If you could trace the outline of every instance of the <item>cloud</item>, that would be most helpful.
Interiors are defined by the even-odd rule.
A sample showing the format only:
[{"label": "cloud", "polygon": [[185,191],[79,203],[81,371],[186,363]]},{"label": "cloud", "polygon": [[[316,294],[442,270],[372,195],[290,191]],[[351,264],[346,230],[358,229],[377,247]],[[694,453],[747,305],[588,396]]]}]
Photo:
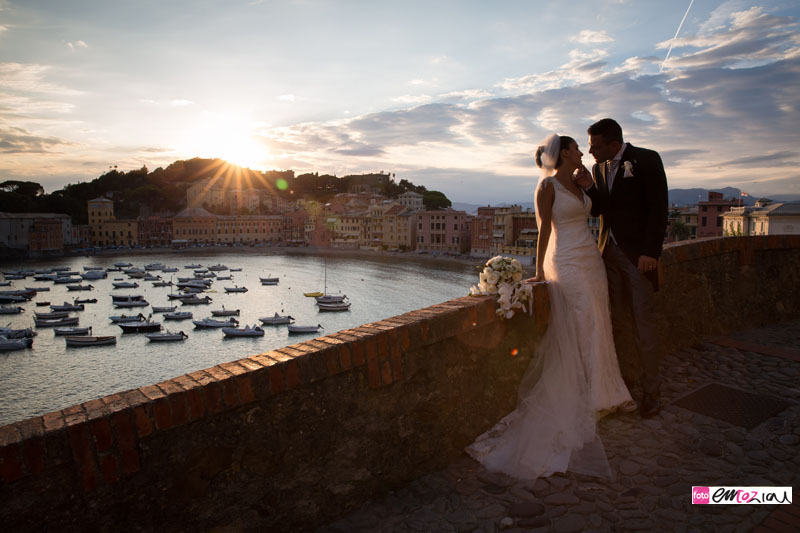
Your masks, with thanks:
[{"label": "cloud", "polygon": [[174,99],[169,102],[169,106],[176,107],[185,107],[189,106],[194,105],[194,102],[190,100],[186,99]]},{"label": "cloud", "polygon": [[603,60],[608,56],[608,51],[601,49],[584,50],[574,49],[569,52],[570,61],[555,70],[542,73],[532,74],[516,78],[508,78],[498,85],[508,91],[530,93],[556,89],[572,85],[594,81],[607,74],[603,70],[607,63]]},{"label": "cloud", "polygon": [[79,91],[63,87],[44,81],[45,75],[51,68],[50,66],[37,64],[25,64],[13,62],[4,62],[0,64],[0,89],[30,92],[55,94],[69,96],[81,94]]},{"label": "cloud", "polygon": [[77,48],[88,48],[88,44],[81,40],[77,40],[79,41],[71,42],[67,42],[67,46],[72,50],[74,50]]},{"label": "cloud", "polygon": [[405,95],[393,98],[392,97],[392,101],[403,104],[419,104],[428,102],[432,100],[432,97],[429,95],[423,94],[421,95]]},{"label": "cloud", "polygon": [[278,98],[279,101],[292,103],[296,101],[296,96],[293,94],[283,94],[285,95],[280,95]]},{"label": "cloud", "polygon": [[9,154],[41,154],[54,152],[57,148],[74,146],[74,143],[56,137],[40,136],[36,135],[25,129],[17,127],[12,127],[8,128],[0,128],[0,153]]},{"label": "cloud", "polygon": [[800,164],[800,155],[795,151],[788,151],[778,151],[766,154],[760,156],[754,155],[731,160],[725,163],[726,166],[732,166],[751,167],[755,165],[766,164],[770,166],[791,166],[797,168]]},{"label": "cloud", "polygon": [[470,100],[483,99],[493,96],[490,91],[479,89],[472,89],[470,90],[455,91],[438,95],[438,100]]},{"label": "cloud", "polygon": [[2,25],[0,25],[0,33],[2,33],[9,30],[8,26]]},{"label": "cloud", "polygon": [[570,40],[584,44],[590,44],[612,42],[614,41],[605,30],[598,31],[588,30],[582,30],[577,37],[571,37]]}]

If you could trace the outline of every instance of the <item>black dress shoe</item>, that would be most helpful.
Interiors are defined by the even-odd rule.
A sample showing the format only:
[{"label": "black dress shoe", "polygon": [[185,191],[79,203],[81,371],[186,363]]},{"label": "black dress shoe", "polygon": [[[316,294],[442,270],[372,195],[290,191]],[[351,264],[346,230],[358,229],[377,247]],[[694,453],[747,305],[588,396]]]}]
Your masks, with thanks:
[{"label": "black dress shoe", "polygon": [[649,418],[657,415],[660,411],[661,407],[660,394],[646,393],[643,396],[640,411],[641,418]]}]

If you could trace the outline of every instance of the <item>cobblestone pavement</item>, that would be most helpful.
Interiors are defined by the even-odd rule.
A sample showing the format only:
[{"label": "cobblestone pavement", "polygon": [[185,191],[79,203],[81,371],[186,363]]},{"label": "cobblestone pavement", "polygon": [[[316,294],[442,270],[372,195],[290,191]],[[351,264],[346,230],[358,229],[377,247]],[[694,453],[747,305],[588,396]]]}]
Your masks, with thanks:
[{"label": "cobblestone pavement", "polygon": [[[800,362],[789,357],[778,357],[764,353],[800,353],[800,320],[705,341],[662,358],[662,399],[665,406],[657,417],[645,421],[636,414],[615,414],[600,421],[601,433],[611,465],[617,476],[614,482],[573,474],[557,475],[533,481],[522,481],[488,472],[465,454],[443,470],[428,474],[320,529],[324,532],[353,531],[464,531],[468,532],[521,531],[624,531],[657,530],[684,531],[751,531],[760,524],[770,525],[770,512],[780,513],[791,506],[769,505],[691,505],[691,486],[800,486]],[[785,399],[793,405],[750,430],[670,404],[674,401],[709,383],[717,383],[748,392]],[[725,344],[747,346],[747,350]]]}]

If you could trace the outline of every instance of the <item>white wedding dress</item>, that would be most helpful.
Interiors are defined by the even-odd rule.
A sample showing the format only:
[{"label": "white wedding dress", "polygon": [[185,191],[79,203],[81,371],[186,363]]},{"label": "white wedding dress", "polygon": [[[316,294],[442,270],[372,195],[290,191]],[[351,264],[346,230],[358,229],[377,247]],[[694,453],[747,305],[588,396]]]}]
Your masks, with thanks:
[{"label": "white wedding dress", "polygon": [[565,188],[554,177],[542,179],[536,193],[549,181],[555,189],[552,213],[552,230],[544,262],[551,308],[549,325],[522,380],[517,408],[476,440],[466,451],[489,471],[505,473],[517,478],[534,479],[568,471],[608,478],[612,477],[602,443],[597,433],[597,412],[615,407],[632,400],[620,373],[613,342],[608,299],[607,281],[603,261],[586,223],[592,201],[584,194],[582,200]]}]

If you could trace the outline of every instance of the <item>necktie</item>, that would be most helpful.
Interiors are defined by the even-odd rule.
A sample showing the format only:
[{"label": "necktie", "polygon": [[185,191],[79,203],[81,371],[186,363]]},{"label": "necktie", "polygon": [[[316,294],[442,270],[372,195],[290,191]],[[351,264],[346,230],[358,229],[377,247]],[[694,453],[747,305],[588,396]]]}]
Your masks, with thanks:
[{"label": "necktie", "polygon": [[608,160],[606,163],[607,168],[606,169],[606,175],[608,187],[609,191],[611,191],[613,186],[614,177],[613,168],[613,160]]}]

